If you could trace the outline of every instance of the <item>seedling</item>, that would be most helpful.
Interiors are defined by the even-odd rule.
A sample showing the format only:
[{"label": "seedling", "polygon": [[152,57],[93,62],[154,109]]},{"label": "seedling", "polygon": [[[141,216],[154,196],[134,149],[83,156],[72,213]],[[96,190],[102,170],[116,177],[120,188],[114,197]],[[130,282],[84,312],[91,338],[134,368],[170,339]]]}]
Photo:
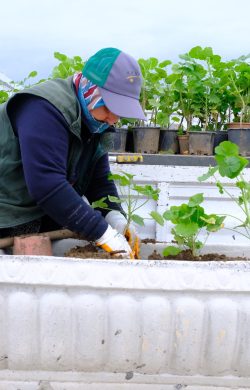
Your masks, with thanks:
[{"label": "seedling", "polygon": [[[107,198],[110,202],[119,203],[124,203],[126,207],[126,211],[127,225],[124,231],[128,228],[132,221],[141,226],[145,225],[144,224],[144,218],[137,214],[138,210],[148,203],[150,199],[157,201],[159,196],[159,189],[155,189],[150,185],[143,185],[143,186],[135,184],[134,179],[134,175],[127,173],[122,171],[120,174],[109,174],[109,180],[114,180],[117,184],[120,190],[121,198],[113,196],[104,197],[96,202],[92,203],[92,207],[99,208],[108,209]],[[139,199],[140,195],[143,195],[147,198],[141,203],[139,203]]]},{"label": "seedling", "polygon": [[[177,244],[177,246],[167,246],[163,251],[164,256],[174,255],[178,254],[187,248],[191,250],[193,257],[196,257],[204,246],[211,232],[215,232],[222,228],[225,217],[214,214],[206,215],[204,208],[200,206],[204,199],[203,194],[201,193],[191,196],[188,203],[184,203],[179,206],[171,206],[170,209],[164,212],[163,217],[154,211],[151,215],[160,225],[164,226],[164,220],[170,221],[175,225],[171,230],[172,233]],[[205,230],[206,234],[204,241],[199,240],[200,233]]]},{"label": "seedling", "polygon": [[[247,182],[244,177],[244,169],[249,163],[247,159],[239,155],[239,149],[237,145],[229,141],[225,141],[215,148],[215,158],[218,164],[214,167],[210,167],[207,173],[197,178],[200,182],[204,181],[211,177],[213,177],[221,194],[227,194],[238,206],[245,216],[244,220],[237,216],[226,214],[229,216],[237,220],[240,224],[234,227],[233,230],[250,239],[250,183]],[[230,192],[217,176],[217,172],[222,177],[226,177],[233,180],[232,185],[239,190],[239,195],[236,197],[230,193]]]}]

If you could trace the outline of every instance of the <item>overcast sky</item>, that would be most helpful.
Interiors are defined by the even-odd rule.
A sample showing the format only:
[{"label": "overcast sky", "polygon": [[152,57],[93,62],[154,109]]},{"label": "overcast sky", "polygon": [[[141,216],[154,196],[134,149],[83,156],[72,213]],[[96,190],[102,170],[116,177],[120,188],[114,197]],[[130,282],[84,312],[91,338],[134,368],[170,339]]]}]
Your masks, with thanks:
[{"label": "overcast sky", "polygon": [[178,55],[186,52],[195,45],[210,46],[225,59],[231,59],[250,52],[250,0],[97,0],[0,0],[0,71],[14,80],[20,80],[27,76],[30,71],[37,70],[41,79],[49,76],[53,67],[58,63],[52,55],[56,50],[69,56],[80,55],[84,60],[103,47],[116,47],[132,55],[136,58],[155,56],[161,60],[166,59],[177,61]]}]

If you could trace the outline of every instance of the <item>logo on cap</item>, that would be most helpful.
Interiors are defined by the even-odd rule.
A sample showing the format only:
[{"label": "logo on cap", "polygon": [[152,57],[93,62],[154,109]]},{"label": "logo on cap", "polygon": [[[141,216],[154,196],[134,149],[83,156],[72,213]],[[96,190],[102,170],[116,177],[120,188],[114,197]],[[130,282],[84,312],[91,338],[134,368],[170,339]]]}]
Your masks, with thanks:
[{"label": "logo on cap", "polygon": [[135,78],[140,78],[140,76],[127,76],[129,77],[125,77],[132,83],[133,83]]}]

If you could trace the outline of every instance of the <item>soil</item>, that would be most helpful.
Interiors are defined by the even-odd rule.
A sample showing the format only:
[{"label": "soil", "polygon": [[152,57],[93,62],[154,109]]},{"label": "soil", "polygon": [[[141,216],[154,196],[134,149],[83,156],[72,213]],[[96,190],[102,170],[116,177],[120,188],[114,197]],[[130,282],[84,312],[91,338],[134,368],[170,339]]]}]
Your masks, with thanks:
[{"label": "soil", "polygon": [[147,244],[149,243],[156,244],[156,240],[154,239],[142,239],[141,242]]},{"label": "soil", "polygon": [[223,254],[214,253],[210,253],[194,257],[191,251],[189,250],[185,250],[175,256],[163,256],[155,250],[154,250],[152,254],[148,257],[148,260],[169,260],[190,261],[228,261],[243,260],[247,260],[246,258],[242,257],[230,258]]},{"label": "soil", "polygon": [[114,253],[110,254],[95,246],[91,244],[86,245],[82,247],[83,246],[77,246],[69,251],[65,253],[65,257],[83,258],[106,259],[122,259],[122,256],[118,253],[112,252]]},{"label": "soil", "polygon": [[[223,261],[248,260],[242,257],[232,258],[226,256],[222,254],[212,253],[201,255],[194,258],[190,250],[186,250],[175,256],[162,256],[158,251],[154,250],[151,255],[148,256],[148,260],[162,260],[197,261]],[[84,259],[88,258],[99,259],[108,259],[112,260],[117,259],[122,259],[122,256],[118,253],[108,254],[110,253],[105,252],[101,249],[91,244],[82,247],[81,246],[77,246],[66,253],[65,252],[65,257],[70,257]],[[154,240],[143,240],[143,242],[148,241],[146,242],[151,242]]]}]

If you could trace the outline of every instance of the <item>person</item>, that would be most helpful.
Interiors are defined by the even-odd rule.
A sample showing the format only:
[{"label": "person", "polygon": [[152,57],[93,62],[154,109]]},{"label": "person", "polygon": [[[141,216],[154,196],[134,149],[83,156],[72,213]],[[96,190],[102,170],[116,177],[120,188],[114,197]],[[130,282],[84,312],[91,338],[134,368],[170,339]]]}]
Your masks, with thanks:
[{"label": "person", "polygon": [[[110,169],[107,153],[101,145],[101,136],[122,117],[142,120],[146,119],[139,102],[139,98],[142,84],[142,77],[138,63],[132,56],[116,48],[105,48],[100,50],[87,60],[82,72],[65,79],[51,79],[18,92],[0,107],[0,238],[12,236],[42,232],[64,228],[77,232],[83,238],[96,244],[108,252],[123,251],[125,257],[134,257],[133,251],[122,233],[127,221],[123,209],[116,203],[108,201],[109,210],[93,209],[89,204],[103,197],[110,195],[118,197],[117,189],[113,181],[108,180]],[[137,233],[133,228],[132,233],[136,239]],[[87,198],[89,203],[85,202],[83,196]]]}]

